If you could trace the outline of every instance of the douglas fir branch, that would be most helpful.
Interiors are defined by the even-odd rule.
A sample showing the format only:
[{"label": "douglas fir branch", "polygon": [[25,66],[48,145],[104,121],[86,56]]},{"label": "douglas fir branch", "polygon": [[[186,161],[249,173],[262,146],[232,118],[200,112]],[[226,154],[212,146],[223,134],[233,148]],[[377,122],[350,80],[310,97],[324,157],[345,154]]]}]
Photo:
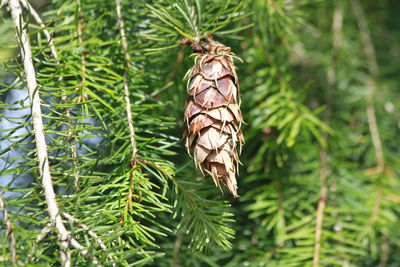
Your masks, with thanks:
[{"label": "douglas fir branch", "polygon": [[198,42],[185,38],[179,42],[183,45],[192,45],[192,49],[196,54],[195,64],[187,73],[185,77],[188,81],[187,91],[189,95],[186,102],[184,119],[187,126],[184,133],[187,149],[194,147],[194,161],[204,176],[205,172],[211,175],[216,185],[222,190],[220,186],[221,181],[227,187],[234,197],[238,197],[237,191],[236,172],[240,163],[236,147],[238,142],[241,149],[244,139],[240,126],[243,121],[240,109],[240,93],[238,79],[233,61],[235,57],[228,47],[214,40],[209,35]]}]

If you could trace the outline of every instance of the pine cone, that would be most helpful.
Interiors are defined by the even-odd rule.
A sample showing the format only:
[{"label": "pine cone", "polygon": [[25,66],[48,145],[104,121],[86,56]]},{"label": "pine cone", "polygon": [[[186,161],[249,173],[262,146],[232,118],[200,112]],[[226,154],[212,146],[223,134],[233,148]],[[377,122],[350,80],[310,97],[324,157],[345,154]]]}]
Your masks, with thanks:
[{"label": "pine cone", "polygon": [[220,182],[224,184],[235,197],[237,197],[237,184],[235,176],[239,161],[238,153],[236,147],[238,142],[241,150],[244,139],[240,126],[243,121],[240,109],[240,96],[238,80],[234,65],[233,58],[237,58],[230,52],[230,48],[225,46],[208,36],[197,43],[188,39],[184,39],[178,43],[185,45],[191,44],[196,56],[195,64],[188,72],[185,77],[188,81],[188,92],[189,96],[186,102],[184,119],[187,125],[184,135],[186,139],[186,146],[190,154],[190,148],[194,147],[194,161],[204,176],[205,172],[211,175],[216,185],[221,189]]}]

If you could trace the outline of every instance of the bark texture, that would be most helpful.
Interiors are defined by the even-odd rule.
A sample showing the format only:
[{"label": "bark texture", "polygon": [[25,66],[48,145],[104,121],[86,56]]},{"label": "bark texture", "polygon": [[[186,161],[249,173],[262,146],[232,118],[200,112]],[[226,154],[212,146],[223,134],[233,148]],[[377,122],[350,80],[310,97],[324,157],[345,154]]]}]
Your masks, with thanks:
[{"label": "bark texture", "polygon": [[191,44],[196,56],[195,64],[184,77],[188,80],[187,91],[189,95],[186,102],[184,119],[187,126],[184,135],[189,153],[190,148],[194,148],[194,157],[195,163],[204,176],[207,173],[211,175],[216,185],[220,188],[221,181],[235,197],[238,197],[237,191],[236,172],[240,163],[237,148],[238,144],[241,150],[244,139],[240,126],[243,121],[240,109],[240,93],[238,79],[235,69],[234,62],[235,57],[230,48],[214,40],[209,36],[198,43],[184,38],[180,43],[184,45]]}]

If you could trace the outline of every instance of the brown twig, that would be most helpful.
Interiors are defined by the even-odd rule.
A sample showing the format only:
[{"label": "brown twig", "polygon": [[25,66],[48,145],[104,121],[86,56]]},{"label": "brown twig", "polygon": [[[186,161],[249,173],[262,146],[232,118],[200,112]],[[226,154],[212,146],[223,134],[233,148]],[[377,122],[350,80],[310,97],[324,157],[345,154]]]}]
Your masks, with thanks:
[{"label": "brown twig", "polygon": [[[371,94],[368,98],[367,115],[369,128],[375,150],[375,154],[377,163],[377,172],[379,175],[383,174],[385,166],[384,159],[383,150],[378,128],[376,120],[374,104],[373,103],[373,98]],[[369,85],[373,88],[375,88],[375,83],[371,81]]]},{"label": "brown twig", "polygon": [[36,76],[32,58],[32,54],[26,30],[24,27],[24,21],[22,15],[22,9],[18,0],[8,0],[8,4],[11,14],[14,26],[16,27],[17,31],[21,38],[19,40],[21,48],[21,54],[23,59],[26,78],[26,82],[30,101],[33,127],[34,130],[37,155],[39,166],[39,171],[44,191],[49,214],[51,221],[55,222],[55,226],[57,230],[60,243],[60,251],[61,261],[64,266],[71,266],[71,253],[67,250],[69,235],[65,227],[59,214],[59,210],[52,182],[52,178],[51,176],[46,143],[44,133],[44,129],[38,85],[36,81]]},{"label": "brown twig", "polygon": [[[332,29],[333,33],[333,40],[331,60],[332,61],[328,68],[327,74],[326,109],[323,120],[326,125],[329,125],[330,121],[333,91],[336,83],[336,64],[334,64],[341,41],[341,35],[343,20],[343,7],[340,6],[335,9],[333,17]],[[324,212],[328,195],[328,190],[326,182],[328,174],[327,149],[326,146],[322,146],[320,152],[320,161],[321,165],[320,170],[320,197],[317,208],[315,232],[315,239],[313,261],[313,267],[317,267],[319,263],[321,244],[322,231]],[[328,135],[326,132],[322,136],[324,143],[327,143]]]},{"label": "brown twig", "polygon": [[129,96],[129,87],[128,83],[129,69],[131,66],[131,59],[128,48],[125,31],[124,24],[121,11],[121,0],[115,0],[118,20],[118,24],[120,32],[121,38],[121,44],[124,54],[125,61],[124,82],[124,90],[126,106],[126,111],[130,136],[131,147],[132,151],[131,162],[132,167],[137,166],[136,157],[137,149],[135,135],[133,119],[132,110],[131,104]]},{"label": "brown twig", "polygon": [[277,244],[274,248],[264,255],[264,259],[268,260],[269,259],[273,257],[285,244],[285,242],[280,242],[282,243]]},{"label": "brown twig", "polygon": [[[129,53],[125,30],[124,25],[124,21],[122,16],[121,5],[121,0],[115,0],[118,23],[121,39],[121,44],[124,55],[125,62],[124,79],[123,83],[124,85],[124,90],[125,106],[128,124],[130,140],[132,153],[131,156],[131,166],[132,170],[130,173],[130,184],[127,201],[125,207],[125,214],[127,214],[129,210],[130,206],[130,202],[133,198],[134,191],[133,190],[133,185],[134,171],[138,164],[137,161],[137,151],[136,138],[134,126],[131,101],[130,100],[129,85],[128,81],[129,77],[129,70],[131,67],[131,57]],[[124,220],[124,216],[122,216],[120,221],[122,222]],[[140,187],[140,185],[137,186]],[[141,194],[141,192],[138,193]]]},{"label": "brown twig", "polygon": [[[284,210],[284,199],[281,184],[279,180],[275,178],[274,180],[274,184],[276,188],[277,193],[278,207],[278,211],[279,217],[283,219],[284,222],[284,215],[285,217]],[[282,237],[279,233],[278,236],[277,242],[279,242],[279,244],[284,243],[282,240]],[[286,229],[285,232],[282,234],[286,234]]]},{"label": "brown twig", "polygon": [[[124,221],[125,220],[125,216],[124,215],[130,213],[129,212],[130,206],[131,201],[137,201],[137,198],[132,195],[134,195],[133,184],[132,184],[134,180],[134,172],[136,171],[136,167],[134,167],[129,175],[130,175],[130,181],[128,193],[127,200],[126,199],[124,214],[120,219],[120,223]],[[139,195],[142,195],[141,191],[140,193],[139,191]],[[138,187],[141,185],[137,185]],[[142,201],[141,199],[140,202]]]},{"label": "brown twig", "polygon": [[[283,220],[284,221],[285,212],[284,207],[284,199],[281,184],[279,180],[275,178],[273,182],[276,188],[278,204],[278,210],[279,218],[280,216]],[[283,242],[281,234],[278,234],[278,237],[276,241],[279,242],[272,251],[270,251],[267,257],[272,257],[284,244],[284,240]],[[286,233],[286,230],[285,228],[283,235],[287,234]]]},{"label": "brown twig", "polygon": [[[358,0],[349,0],[359,28],[365,56],[367,57],[367,65],[371,78],[365,83],[368,90],[367,99],[367,110],[366,110],[369,128],[375,152],[377,173],[378,177],[382,177],[385,167],[385,163],[382,143],[380,138],[379,129],[376,120],[375,110],[373,100],[374,93],[377,90],[375,80],[378,76],[379,70],[374,47],[369,29],[362,6]],[[376,196],[370,218],[369,223],[372,226],[378,216],[383,189],[381,184],[379,184],[377,189]]]},{"label": "brown twig", "polygon": [[[88,96],[85,91],[86,83],[86,60],[85,55],[87,52],[83,50],[82,49],[81,56],[81,81],[75,91],[79,91],[80,95],[77,101],[79,104],[82,100],[86,99],[87,101],[88,97]],[[83,30],[83,26],[85,23],[83,16],[82,8],[82,4],[81,0],[77,0],[78,10],[78,22],[77,26],[78,40],[80,46],[82,46],[83,42],[82,34]]]},{"label": "brown twig", "polygon": [[174,62],[171,73],[168,76],[165,83],[166,84],[170,83],[176,76],[177,72],[179,68],[179,67],[183,61],[184,57],[185,54],[183,50],[180,50],[178,53],[178,55],[175,62]]},{"label": "brown twig", "polygon": [[379,266],[377,267],[385,267],[387,266],[387,262],[389,258],[390,248],[388,242],[388,236],[384,234],[382,234],[382,240],[383,240],[381,244],[381,252]]},{"label": "brown twig", "polygon": [[3,219],[6,226],[7,235],[9,236],[10,240],[10,249],[11,253],[12,261],[13,266],[16,267],[17,265],[16,256],[17,258],[16,247],[16,242],[15,237],[12,226],[12,222],[8,215],[8,212],[4,204],[3,199],[1,193],[0,195],[0,209],[3,213]]},{"label": "brown twig", "polygon": [[182,228],[178,230],[175,241],[174,245],[173,256],[172,267],[179,267],[180,265],[180,259],[179,254],[180,248],[182,244],[183,234],[185,232],[185,228]]},{"label": "brown twig", "polygon": [[278,179],[275,179],[274,182],[277,191],[278,197],[278,212],[283,216],[284,211],[283,202],[283,196],[282,192],[281,185]]}]

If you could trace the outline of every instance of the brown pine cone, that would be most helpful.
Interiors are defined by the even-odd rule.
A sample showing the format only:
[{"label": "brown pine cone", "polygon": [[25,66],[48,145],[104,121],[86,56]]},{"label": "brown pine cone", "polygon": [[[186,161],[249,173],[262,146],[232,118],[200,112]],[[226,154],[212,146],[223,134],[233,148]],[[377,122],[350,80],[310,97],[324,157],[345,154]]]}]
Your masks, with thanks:
[{"label": "brown pine cone", "polygon": [[243,121],[240,109],[240,98],[239,85],[233,59],[237,58],[230,52],[230,48],[225,46],[208,36],[198,43],[187,39],[179,42],[185,45],[192,44],[192,48],[196,53],[195,65],[186,74],[185,79],[189,79],[187,89],[189,96],[186,102],[184,119],[187,125],[184,136],[188,150],[194,146],[194,161],[204,176],[205,172],[211,175],[216,185],[221,189],[220,182],[224,184],[235,197],[237,197],[237,184],[235,176],[239,161],[238,153],[236,147],[238,142],[241,150],[244,139],[240,126]]}]

